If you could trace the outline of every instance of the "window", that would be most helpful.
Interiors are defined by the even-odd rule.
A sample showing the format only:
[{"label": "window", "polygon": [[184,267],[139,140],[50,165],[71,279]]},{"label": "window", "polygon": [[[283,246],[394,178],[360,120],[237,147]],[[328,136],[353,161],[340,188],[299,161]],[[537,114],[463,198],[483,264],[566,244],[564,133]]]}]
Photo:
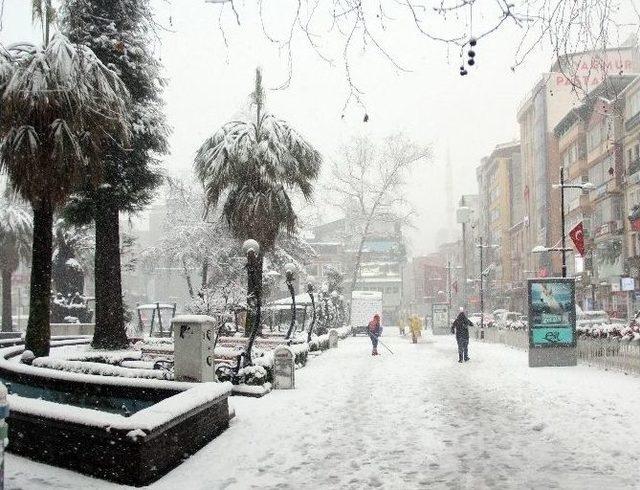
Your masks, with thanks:
[{"label": "window", "polygon": [[620,220],[622,219],[622,201],[619,196],[614,196],[604,200],[596,204],[592,217],[592,225],[595,229],[608,222]]},{"label": "window", "polygon": [[591,129],[590,129],[587,135],[587,145],[589,152],[595,148],[602,142],[603,138],[603,128],[602,124],[598,124]]},{"label": "window", "polygon": [[563,158],[563,166],[565,169],[565,171],[579,159],[581,155],[578,142],[575,142],[569,147],[565,151]]},{"label": "window", "polygon": [[592,167],[589,171],[588,177],[590,182],[596,187],[600,186],[612,179],[612,175],[608,172],[614,163],[613,156],[611,155],[597,164]]},{"label": "window", "polygon": [[[565,193],[565,214],[579,207],[580,201],[581,191],[577,190],[566,190]],[[582,185],[582,177],[580,176],[566,183],[569,185]]]},{"label": "window", "polygon": [[638,90],[633,94],[626,100],[625,113],[626,119],[630,119],[638,113],[640,112],[640,90]]}]

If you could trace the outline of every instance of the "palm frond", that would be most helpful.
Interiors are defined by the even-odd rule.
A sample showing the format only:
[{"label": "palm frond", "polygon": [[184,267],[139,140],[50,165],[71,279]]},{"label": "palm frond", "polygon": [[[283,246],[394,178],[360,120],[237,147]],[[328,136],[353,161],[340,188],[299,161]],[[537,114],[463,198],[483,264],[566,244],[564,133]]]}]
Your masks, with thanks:
[{"label": "palm frond", "polygon": [[5,170],[13,184],[25,199],[33,202],[46,195],[55,203],[60,203],[87,170],[86,163],[90,162],[97,172],[101,164],[98,148],[114,140],[126,143],[128,134],[126,102],[129,94],[123,84],[114,72],[101,63],[92,51],[85,47],[73,44],[64,36],[56,34],[44,49],[25,43],[10,46],[0,51],[0,85],[3,109],[0,113],[0,171]]},{"label": "palm frond", "polygon": [[16,269],[20,261],[26,262],[30,259],[32,238],[32,219],[27,207],[13,191],[5,196],[0,196],[0,268],[7,268],[12,271]]}]

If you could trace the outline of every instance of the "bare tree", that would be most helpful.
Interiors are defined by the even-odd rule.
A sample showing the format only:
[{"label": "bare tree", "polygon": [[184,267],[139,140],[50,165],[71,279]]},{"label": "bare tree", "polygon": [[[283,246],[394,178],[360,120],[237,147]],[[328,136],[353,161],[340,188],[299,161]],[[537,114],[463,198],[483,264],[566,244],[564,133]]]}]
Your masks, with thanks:
[{"label": "bare tree", "polygon": [[385,137],[376,144],[366,137],[357,137],[342,148],[340,160],[333,163],[331,184],[326,187],[345,214],[351,216],[355,228],[357,249],[351,280],[351,290],[355,289],[365,244],[370,235],[374,223],[389,222],[407,224],[413,212],[410,204],[405,197],[405,189],[409,172],[417,165],[430,159],[431,155],[430,148],[417,145],[401,133]]},{"label": "bare tree", "polygon": [[[524,63],[530,53],[543,45],[558,58],[577,52],[601,49],[619,45],[621,34],[639,33],[640,27],[640,10],[634,0],[524,0],[517,2],[502,0],[438,0],[429,4],[415,0],[375,0],[364,2],[360,0],[293,0],[286,2],[223,0],[204,0],[217,8],[219,30],[226,44],[227,38],[226,30],[235,25],[245,27],[255,18],[266,39],[285,55],[289,74],[279,88],[288,87],[293,75],[293,44],[301,41],[311,47],[320,59],[333,66],[342,66],[348,87],[345,106],[353,102],[365,108],[362,90],[353,69],[356,60],[366,49],[372,49],[399,71],[410,71],[401,59],[400,53],[406,52],[406,41],[403,37],[409,32],[414,32],[413,48],[419,50],[422,41],[441,44],[453,55],[461,57],[461,74],[475,62],[468,52],[479,50],[475,46],[484,39],[510,29],[514,32],[513,57],[510,68],[514,70]],[[563,67],[571,79],[573,65]]]}]

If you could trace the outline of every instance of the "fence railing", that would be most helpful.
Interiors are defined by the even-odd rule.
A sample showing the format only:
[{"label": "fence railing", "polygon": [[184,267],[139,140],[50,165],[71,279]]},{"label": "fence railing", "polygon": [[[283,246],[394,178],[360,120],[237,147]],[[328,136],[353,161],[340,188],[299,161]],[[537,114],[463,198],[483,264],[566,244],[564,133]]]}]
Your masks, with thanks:
[{"label": "fence railing", "polygon": [[[579,362],[609,370],[618,370],[626,373],[630,372],[640,374],[640,343],[633,341],[610,339],[577,338],[577,354]],[[524,350],[528,350],[528,336],[526,330],[504,330],[493,328],[485,328],[484,342],[498,343]],[[480,329],[472,328],[472,336],[480,340]]]}]

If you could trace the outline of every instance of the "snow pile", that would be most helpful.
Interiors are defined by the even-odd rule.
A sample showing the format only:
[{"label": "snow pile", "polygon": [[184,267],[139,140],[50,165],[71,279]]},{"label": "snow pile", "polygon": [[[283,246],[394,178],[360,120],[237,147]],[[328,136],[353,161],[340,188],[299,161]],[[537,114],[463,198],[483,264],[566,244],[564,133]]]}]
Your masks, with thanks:
[{"label": "snow pile", "polygon": [[252,386],[261,386],[268,382],[268,374],[266,369],[263,366],[255,365],[253,366],[248,366],[240,369],[237,374],[239,378],[243,379],[245,385]]},{"label": "snow pile", "polygon": [[[100,385],[109,385],[128,386],[138,388],[145,388],[182,391],[198,385],[198,383],[179,382],[170,380],[139,377],[135,378],[118,376],[107,376],[96,374],[87,374],[80,372],[73,372],[43,367],[32,366],[9,360],[13,357],[19,357],[25,349],[23,345],[0,349],[0,368],[16,373],[47,379],[56,379],[76,383],[90,383]],[[60,342],[53,342],[52,346],[78,343],[77,339]],[[89,338],[82,342],[91,342]]]},{"label": "snow pile", "polygon": [[582,324],[578,323],[576,330],[580,338],[605,339],[612,339],[624,341],[640,342],[640,325],[634,322],[630,325],[617,323]]},{"label": "snow pile", "polygon": [[313,338],[309,344],[309,351],[314,352],[319,350],[323,351],[329,349],[329,337],[328,333]]},{"label": "snow pile", "polygon": [[123,367],[97,362],[92,362],[73,360],[67,360],[48,357],[41,357],[33,360],[32,367],[53,369],[68,372],[92,375],[135,378],[173,380],[173,373],[168,371],[157,369],[146,369]]}]

